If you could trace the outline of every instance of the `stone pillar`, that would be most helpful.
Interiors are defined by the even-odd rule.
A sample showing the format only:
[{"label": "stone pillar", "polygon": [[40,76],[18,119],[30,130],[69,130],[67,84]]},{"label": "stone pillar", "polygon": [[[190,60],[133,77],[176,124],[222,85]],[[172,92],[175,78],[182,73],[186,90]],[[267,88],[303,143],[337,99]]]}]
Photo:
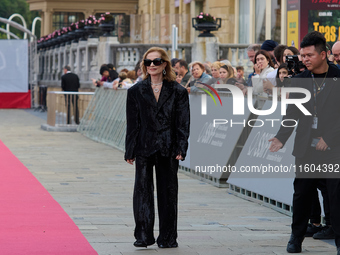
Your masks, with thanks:
[{"label": "stone pillar", "polygon": [[100,66],[103,64],[107,64],[111,62],[112,61],[110,57],[111,55],[111,48],[110,46],[114,44],[119,44],[118,39],[117,37],[101,37],[99,38],[98,53],[97,52],[98,60],[98,65]]},{"label": "stone pillar", "polygon": [[91,78],[95,78],[94,79],[100,78],[99,70],[98,57],[98,49],[99,39],[97,38],[89,38],[88,41],[87,45],[87,49],[86,53],[87,55],[86,60],[86,68],[88,75],[88,80],[90,81]]},{"label": "stone pillar", "polygon": [[52,31],[52,12],[47,10],[44,13],[44,21],[43,19],[44,24],[44,28],[43,35],[47,35],[51,33]]},{"label": "stone pillar", "polygon": [[218,57],[218,51],[219,49],[216,37],[196,37],[193,45],[192,52],[192,61],[199,61],[203,63],[207,61],[213,62],[217,61]]}]

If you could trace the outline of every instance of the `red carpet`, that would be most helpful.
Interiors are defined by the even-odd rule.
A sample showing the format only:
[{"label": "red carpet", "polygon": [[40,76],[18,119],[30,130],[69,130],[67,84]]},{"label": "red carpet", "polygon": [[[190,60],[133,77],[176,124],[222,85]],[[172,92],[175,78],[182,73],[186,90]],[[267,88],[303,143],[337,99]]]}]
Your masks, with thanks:
[{"label": "red carpet", "polygon": [[46,255],[50,254],[67,255],[90,255],[98,253],[91,246],[75,224],[58,203],[52,197],[48,192],[29,171],[10,151],[0,140],[0,254],[3,255]]}]

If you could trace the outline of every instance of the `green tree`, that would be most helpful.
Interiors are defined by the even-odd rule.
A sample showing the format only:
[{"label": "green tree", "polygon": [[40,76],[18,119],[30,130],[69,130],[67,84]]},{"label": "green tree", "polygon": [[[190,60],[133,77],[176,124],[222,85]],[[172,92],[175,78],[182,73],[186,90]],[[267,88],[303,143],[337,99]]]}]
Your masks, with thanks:
[{"label": "green tree", "polygon": [[[27,28],[32,31],[32,22],[35,17],[39,16],[39,12],[35,11],[31,11],[29,10],[29,6],[26,0],[0,0],[0,17],[5,18],[9,18],[12,14],[17,13],[23,16],[27,24]],[[11,28],[10,31],[15,34],[19,36],[21,39],[23,36],[23,32],[13,28]],[[36,34],[39,39],[40,36],[40,22],[38,22],[36,28]],[[14,18],[13,21],[17,22],[22,25],[22,20],[18,18]],[[7,38],[6,34],[0,33],[0,39],[2,39]],[[0,26],[5,29],[6,25],[2,23]]]}]

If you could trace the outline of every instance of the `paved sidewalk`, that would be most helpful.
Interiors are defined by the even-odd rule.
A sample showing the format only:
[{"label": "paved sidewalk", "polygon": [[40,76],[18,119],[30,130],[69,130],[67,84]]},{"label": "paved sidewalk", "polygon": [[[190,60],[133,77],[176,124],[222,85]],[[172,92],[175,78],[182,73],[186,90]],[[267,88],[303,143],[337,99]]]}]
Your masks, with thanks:
[{"label": "paved sidewalk", "polygon": [[[132,210],[132,194],[134,179],[134,167],[126,163],[123,159],[123,153],[108,146],[92,141],[78,133],[50,132],[41,130],[40,125],[46,121],[26,111],[20,110],[0,110],[0,138],[18,158],[37,178],[51,194],[61,205],[78,226],[87,239],[100,255],[115,254],[183,254],[187,255],[196,254],[208,255],[275,254],[287,254],[285,250],[290,232],[290,218],[273,210],[228,194],[225,189],[219,189],[179,173],[179,206],[178,237],[179,249],[159,249],[156,245],[143,249],[137,249],[131,244],[135,241],[133,235],[134,224]],[[336,254],[335,247],[325,242],[306,238],[303,245],[303,254]],[[157,220],[155,231],[158,232]]]}]

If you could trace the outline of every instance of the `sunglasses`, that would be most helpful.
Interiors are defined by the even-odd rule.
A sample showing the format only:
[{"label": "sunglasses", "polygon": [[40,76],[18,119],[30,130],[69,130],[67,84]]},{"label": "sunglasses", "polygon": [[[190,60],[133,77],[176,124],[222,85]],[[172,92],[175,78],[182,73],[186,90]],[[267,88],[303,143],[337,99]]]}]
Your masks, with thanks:
[{"label": "sunglasses", "polygon": [[159,58],[155,58],[154,60],[146,59],[144,59],[144,65],[146,66],[150,66],[152,62],[155,66],[159,66],[164,62],[163,59]]}]

